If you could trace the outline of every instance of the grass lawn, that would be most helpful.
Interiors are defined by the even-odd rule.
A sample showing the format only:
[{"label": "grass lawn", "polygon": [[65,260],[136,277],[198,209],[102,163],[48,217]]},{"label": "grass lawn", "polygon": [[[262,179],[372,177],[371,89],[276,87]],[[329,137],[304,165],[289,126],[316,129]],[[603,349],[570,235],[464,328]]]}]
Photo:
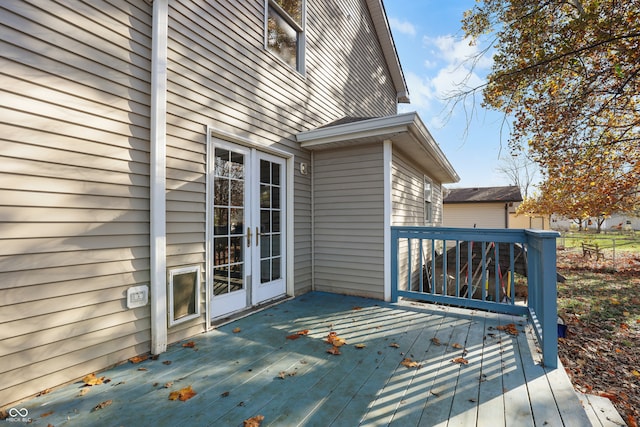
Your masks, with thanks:
[{"label": "grass lawn", "polygon": [[581,252],[570,250],[558,250],[558,271],[567,278],[567,282],[558,284],[558,312],[568,325],[567,337],[559,340],[559,355],[577,390],[606,397],[612,401],[629,426],[636,426],[640,418],[640,249],[617,254],[616,267],[611,269],[611,258],[598,261],[583,257]]}]

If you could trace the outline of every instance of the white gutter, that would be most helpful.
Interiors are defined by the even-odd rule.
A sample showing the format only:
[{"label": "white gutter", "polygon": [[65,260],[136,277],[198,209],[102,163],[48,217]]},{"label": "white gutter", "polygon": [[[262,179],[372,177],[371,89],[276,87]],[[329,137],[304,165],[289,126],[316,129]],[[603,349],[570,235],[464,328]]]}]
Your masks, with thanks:
[{"label": "white gutter", "polygon": [[151,74],[150,137],[150,263],[151,339],[151,352],[156,355],[167,350],[167,300],[166,277],[166,125],[168,26],[168,0],[154,0],[153,5]]}]

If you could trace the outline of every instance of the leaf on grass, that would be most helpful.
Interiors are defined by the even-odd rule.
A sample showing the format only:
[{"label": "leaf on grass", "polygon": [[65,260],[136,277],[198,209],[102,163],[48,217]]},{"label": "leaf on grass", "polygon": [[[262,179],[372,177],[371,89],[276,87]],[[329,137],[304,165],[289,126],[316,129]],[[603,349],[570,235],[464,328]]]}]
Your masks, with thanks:
[{"label": "leaf on grass", "polygon": [[264,419],[264,415],[257,415],[255,416],[250,418],[243,421],[243,427],[259,427],[261,423]]},{"label": "leaf on grass", "polygon": [[509,323],[511,324],[497,326],[497,329],[505,332],[508,334],[512,335],[517,336],[519,333],[514,323]]},{"label": "leaf on grass", "polygon": [[341,353],[339,349],[339,347],[335,346],[332,347],[326,350],[326,352],[333,355],[340,355]]},{"label": "leaf on grass", "polygon": [[241,332],[241,328],[239,327],[237,327],[232,330],[233,333],[237,333]]},{"label": "leaf on grass", "polygon": [[192,389],[192,387],[191,386],[187,386],[177,391],[171,392],[169,396],[169,400],[175,400],[186,401],[198,394]]},{"label": "leaf on grass", "polygon": [[96,385],[103,384],[105,377],[98,377],[93,373],[82,378],[83,383],[88,386],[92,386]]},{"label": "leaf on grass", "polygon": [[362,349],[366,347],[366,345],[362,343],[358,343],[360,344],[355,344],[354,348],[355,347],[357,349]]},{"label": "leaf on grass", "polygon": [[451,360],[451,362],[461,364],[467,365],[469,362],[468,360],[463,358],[464,357],[459,357]]},{"label": "leaf on grass", "polygon": [[436,337],[432,337],[434,338],[431,338],[431,342],[436,345],[438,346],[442,345],[441,344],[440,340]]},{"label": "leaf on grass", "polygon": [[181,347],[188,348],[195,348],[195,343],[194,341],[190,341],[181,345],[183,346]]},{"label": "leaf on grass", "polygon": [[149,357],[149,355],[140,355],[129,359],[130,362],[134,364],[137,364],[142,362],[148,359]]},{"label": "leaf on grass", "polygon": [[392,343],[391,342],[390,347],[397,348],[401,347],[400,346],[400,345],[396,343]]},{"label": "leaf on grass", "polygon": [[409,369],[414,368],[420,368],[421,366],[420,364],[416,362],[409,358],[405,358],[401,363],[401,364]]},{"label": "leaf on grass", "polygon": [[94,411],[100,410],[105,408],[111,405],[114,402],[111,400],[107,400],[103,402],[102,402],[94,407],[93,410]]},{"label": "leaf on grass", "polygon": [[635,369],[634,368],[631,372],[634,376],[639,377],[640,377],[640,371],[639,371]]},{"label": "leaf on grass", "polygon": [[453,345],[452,343],[452,347],[457,349],[461,349],[462,347],[463,346],[458,343],[454,343]]}]

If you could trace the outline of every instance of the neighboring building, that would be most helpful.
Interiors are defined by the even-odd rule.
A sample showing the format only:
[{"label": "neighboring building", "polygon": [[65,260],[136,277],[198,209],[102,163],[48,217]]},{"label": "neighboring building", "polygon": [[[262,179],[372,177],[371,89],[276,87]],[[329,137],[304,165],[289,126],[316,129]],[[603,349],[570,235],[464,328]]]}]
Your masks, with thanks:
[{"label": "neighboring building", "polygon": [[[614,214],[605,219],[601,227],[601,231],[613,231],[628,232],[640,230],[640,218],[635,216],[620,214]],[[579,224],[575,221],[555,215],[552,215],[551,220],[551,229],[562,231],[568,231],[572,229],[579,230]],[[582,227],[586,230],[597,230],[597,218],[588,218],[583,221]]]},{"label": "neighboring building", "polygon": [[48,2],[17,0],[3,3],[0,26],[3,49],[0,88],[0,248],[0,407],[146,352],[162,353],[167,345],[211,329],[211,321],[281,298],[318,290],[390,299],[390,226],[442,224],[442,184],[458,182],[458,176],[418,116],[413,113],[397,115],[397,102],[408,102],[407,89],[381,1],[286,2],[299,8],[283,9],[281,0],[250,2],[178,0],[87,2],[68,1]]},{"label": "neighboring building", "polygon": [[523,200],[518,186],[500,186],[502,187],[462,188],[445,189],[446,195],[444,199],[444,226],[449,227],[478,228],[491,228],[495,229],[506,228],[533,228],[525,225],[515,224],[515,212],[518,205]]}]

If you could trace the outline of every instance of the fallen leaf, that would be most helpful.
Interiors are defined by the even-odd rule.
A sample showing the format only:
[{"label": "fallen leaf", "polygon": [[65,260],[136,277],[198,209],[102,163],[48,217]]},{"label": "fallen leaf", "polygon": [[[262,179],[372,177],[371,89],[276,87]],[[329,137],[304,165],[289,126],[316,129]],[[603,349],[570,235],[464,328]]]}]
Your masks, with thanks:
[{"label": "fallen leaf", "polygon": [[640,372],[638,370],[634,369],[631,372],[634,376],[639,377],[640,377]]},{"label": "fallen leaf", "polygon": [[82,378],[82,382],[83,381],[85,385],[90,386],[98,385],[103,383],[105,379],[105,377],[99,377],[99,378],[93,373]]},{"label": "fallen leaf", "polygon": [[264,415],[257,415],[255,416],[250,418],[243,421],[243,426],[246,427],[259,427],[261,423],[264,419]]},{"label": "fallen leaf", "polygon": [[341,353],[338,346],[334,346],[327,350],[327,353],[335,355],[340,355]]},{"label": "fallen leaf", "polygon": [[37,397],[39,397],[47,394],[51,392],[51,389],[49,388],[44,390],[43,390],[39,392],[36,396]]},{"label": "fallen leaf", "polygon": [[140,371],[148,371],[148,369],[146,368],[141,367],[136,370]]},{"label": "fallen leaf", "polygon": [[357,349],[362,349],[366,347],[366,345],[361,343],[357,344],[356,343],[354,347]]},{"label": "fallen leaf", "polygon": [[164,388],[169,388],[173,386],[173,382],[167,382],[166,384],[165,382]]},{"label": "fallen leaf", "polygon": [[436,337],[432,337],[434,338],[431,338],[431,342],[436,345],[438,346],[442,345],[441,344],[440,340]]},{"label": "fallen leaf", "polygon": [[134,364],[137,364],[146,360],[149,358],[149,355],[140,355],[129,359],[130,362]]},{"label": "fallen leaf", "polygon": [[420,364],[416,362],[409,358],[405,358],[400,364],[410,369],[413,368],[420,368],[421,366]]},{"label": "fallen leaf", "polygon": [[351,309],[355,311],[359,310],[362,310],[362,307],[358,306],[355,306]]},{"label": "fallen leaf", "polygon": [[452,347],[457,349],[461,349],[462,347],[463,346],[458,343],[454,343],[453,345],[452,343]]},{"label": "fallen leaf", "polygon": [[396,343],[392,343],[391,342],[390,347],[397,348],[401,347],[400,346],[400,345]]},{"label": "fallen leaf", "polygon": [[40,415],[41,418],[43,418],[53,414],[54,413],[53,409],[52,411],[47,412]]},{"label": "fallen leaf", "polygon": [[300,338],[302,336],[297,334],[294,334],[286,336],[286,339],[291,340],[296,340]]},{"label": "fallen leaf", "polygon": [[288,376],[291,377],[296,375],[297,373],[296,371],[288,372],[284,371],[280,371],[278,375],[279,378],[284,379]]},{"label": "fallen leaf", "polygon": [[90,388],[88,387],[84,387],[79,391],[78,396],[80,397],[86,395],[90,390]]},{"label": "fallen leaf", "polygon": [[191,386],[187,386],[177,391],[171,392],[169,396],[169,400],[177,400],[184,401],[188,400],[198,394],[193,390]]},{"label": "fallen leaf", "polygon": [[237,333],[241,332],[241,328],[239,327],[237,327],[232,330],[233,333]]},{"label": "fallen leaf", "polygon": [[327,343],[332,345],[335,347],[339,347],[346,344],[346,340],[338,336],[337,333],[332,331],[328,335],[326,341]]},{"label": "fallen leaf", "polygon": [[189,342],[182,344],[182,347],[189,348],[195,348],[195,342],[193,341],[189,341]]},{"label": "fallen leaf", "polygon": [[310,331],[307,329],[299,331],[298,330],[297,335],[299,335],[304,336],[309,334]]},{"label": "fallen leaf", "polygon": [[519,333],[514,323],[510,323],[511,324],[497,326],[497,329],[505,332],[508,334],[512,335],[517,336]]},{"label": "fallen leaf", "polygon": [[112,400],[108,400],[103,402],[102,402],[94,407],[93,410],[94,411],[100,410],[105,408],[106,407],[110,406],[113,402]]},{"label": "fallen leaf", "polygon": [[165,365],[171,365],[172,363],[172,361],[168,360],[161,362]]},{"label": "fallen leaf", "polygon": [[464,364],[465,365],[469,363],[469,361],[468,360],[463,358],[464,357],[457,357],[459,358],[452,359],[451,362],[460,364]]},{"label": "fallen leaf", "polygon": [[222,393],[221,394],[220,396],[224,398],[224,397],[228,397],[230,394],[230,392],[228,391],[226,391]]}]

